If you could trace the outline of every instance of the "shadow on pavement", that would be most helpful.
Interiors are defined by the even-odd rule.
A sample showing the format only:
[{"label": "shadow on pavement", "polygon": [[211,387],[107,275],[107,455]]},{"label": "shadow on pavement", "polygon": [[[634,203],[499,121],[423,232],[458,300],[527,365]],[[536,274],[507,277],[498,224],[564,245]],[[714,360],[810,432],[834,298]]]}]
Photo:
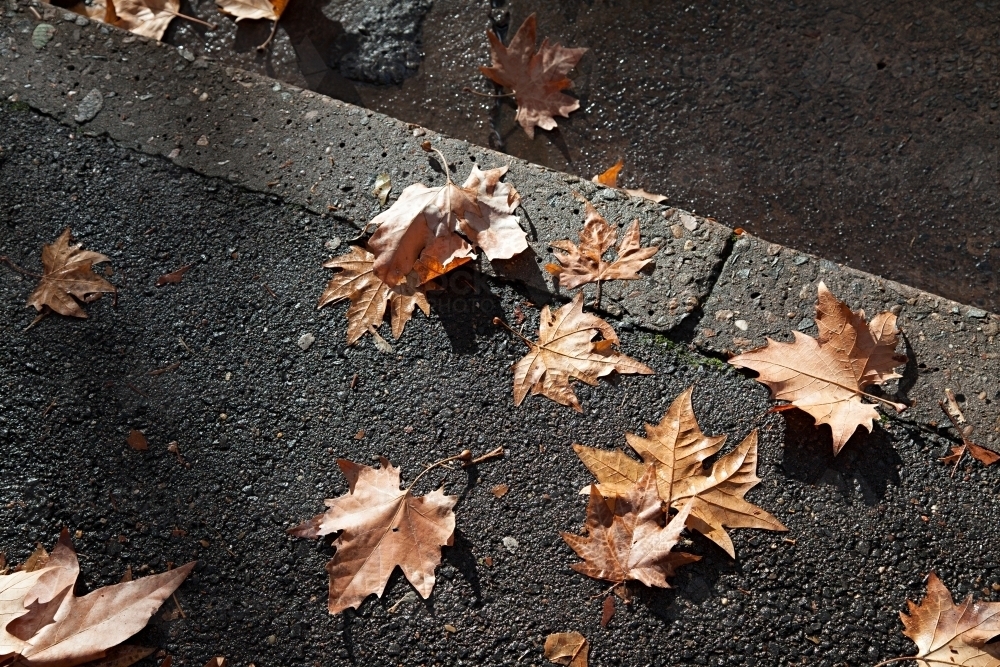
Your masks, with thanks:
[{"label": "shadow on pavement", "polygon": [[814,485],[831,485],[837,487],[846,499],[851,499],[859,489],[866,505],[876,505],[884,498],[889,485],[898,486],[900,482],[898,470],[903,461],[893,447],[892,436],[876,423],[872,433],[859,429],[838,455],[834,457],[829,428],[817,428],[810,416],[798,410],[789,410],[783,414],[786,420],[786,436],[781,467],[788,477]]}]

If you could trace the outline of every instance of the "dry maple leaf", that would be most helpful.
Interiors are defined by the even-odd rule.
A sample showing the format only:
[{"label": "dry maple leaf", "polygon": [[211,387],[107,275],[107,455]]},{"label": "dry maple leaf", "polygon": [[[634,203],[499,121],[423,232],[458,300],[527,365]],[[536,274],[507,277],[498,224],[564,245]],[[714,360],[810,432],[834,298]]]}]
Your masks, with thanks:
[{"label": "dry maple leaf", "polygon": [[546,264],[546,270],[559,277],[560,285],[569,289],[576,288],[586,283],[610,280],[636,280],[641,278],[638,272],[650,263],[658,250],[658,246],[640,247],[640,232],[638,218],[633,222],[625,233],[617,249],[617,259],[607,262],[601,257],[614,245],[618,230],[609,224],[588,200],[584,225],[579,234],[580,243],[579,248],[569,240],[554,241],[549,245],[563,252],[553,252],[560,264]]},{"label": "dry maple leaf", "polygon": [[26,569],[0,578],[0,664],[12,659],[14,665],[58,667],[71,667],[104,657],[107,651],[142,629],[164,600],[172,594],[193,568],[193,562],[179,568],[126,583],[103,587],[78,598],[72,592],[79,572],[78,561],[65,528],[56,546],[43,565],[32,571]]},{"label": "dry maple leaf", "polygon": [[93,264],[110,261],[104,254],[83,250],[81,245],[70,245],[71,233],[68,227],[54,243],[43,246],[42,254],[43,276],[26,304],[41,312],[46,307],[59,314],[83,318],[88,317],[78,301],[89,303],[99,298],[102,293],[115,293],[117,288],[92,271]]},{"label": "dry maple leaf", "polygon": [[[523,339],[530,349],[529,353],[512,367],[514,375],[514,403],[519,406],[529,392],[533,395],[541,394],[563,405],[572,407],[580,413],[583,409],[570,383],[570,379],[577,379],[593,386],[598,384],[598,379],[613,372],[649,375],[655,373],[651,368],[617,351],[619,340],[613,328],[601,318],[583,312],[583,295],[579,292],[571,303],[564,305],[553,314],[547,305],[543,308],[540,318],[539,339],[537,343]],[[599,334],[601,339],[593,340]]]},{"label": "dry maple leaf", "polygon": [[759,373],[758,381],[767,385],[775,399],[785,400],[814,417],[816,424],[829,424],[832,432],[834,453],[838,453],[860,425],[870,432],[878,415],[874,404],[861,402],[863,396],[890,406],[901,412],[907,407],[863,392],[867,386],[900,377],[893,369],[907,359],[894,353],[897,342],[896,316],[890,312],[879,313],[866,325],[863,311],[853,312],[845,303],[840,301],[820,281],[816,311],[816,322],[820,337],[813,338],[797,331],[792,332],[795,339],[792,343],[777,342],[769,338],[766,346],[731,358],[728,362],[737,367],[750,369]]},{"label": "dry maple leaf", "polygon": [[559,91],[572,87],[572,81],[566,77],[587,50],[586,48],[566,48],[559,44],[549,45],[547,38],[535,51],[536,33],[536,17],[533,13],[523,23],[507,47],[491,30],[486,33],[490,42],[493,62],[489,67],[479,67],[482,73],[496,83],[513,91],[517,108],[516,119],[530,138],[534,138],[534,130],[536,126],[546,130],[556,129],[555,115],[566,117],[580,106],[580,101]]},{"label": "dry maple leaf", "polygon": [[491,260],[508,259],[527,249],[526,236],[513,213],[520,203],[519,196],[514,187],[500,181],[508,167],[482,171],[474,165],[469,177],[461,188],[452,182],[448,172],[445,186],[430,188],[420,183],[407,186],[390,208],[376,216],[370,223],[378,226],[367,244],[375,256],[374,272],[389,286],[399,285],[411,271],[416,271],[419,285],[474,259],[476,246]]},{"label": "dry maple leaf", "polygon": [[585,562],[572,564],[573,569],[590,577],[619,584],[629,581],[638,581],[650,587],[669,587],[667,580],[680,565],[700,560],[696,555],[671,551],[679,540],[692,506],[692,501],[688,501],[664,526],[662,504],[658,493],[656,472],[653,466],[648,466],[643,475],[622,495],[604,497],[596,485],[591,487],[585,526],[588,533],[586,537],[566,532],[562,533],[563,539]]},{"label": "dry maple leaf", "polygon": [[459,497],[445,495],[442,488],[421,497],[414,496],[409,488],[400,489],[400,472],[382,457],[381,468],[373,468],[341,459],[337,461],[349,483],[349,494],[326,500],[327,511],[287,531],[292,535],[311,538],[341,532],[333,544],[337,551],[325,567],[330,575],[328,608],[331,614],[358,607],[368,595],[373,593],[380,597],[394,569],[398,566],[420,595],[427,599],[435,583],[434,571],[441,558],[441,547],[453,543],[455,516],[452,510]]},{"label": "dry maple leaf", "polygon": [[399,338],[417,306],[429,317],[430,307],[425,291],[437,287],[432,283],[418,286],[416,275],[411,272],[406,281],[394,287],[389,287],[374,272],[375,255],[363,248],[353,245],[348,253],[328,260],[323,266],[327,268],[340,269],[329,282],[319,300],[318,308],[345,299],[351,303],[346,315],[348,319],[347,344],[352,344],[369,331],[369,327],[378,328],[384,319],[387,305],[391,306],[391,327],[394,338]]},{"label": "dry maple leaf", "polygon": [[757,458],[757,430],[752,431],[736,449],[718,459],[707,471],[702,463],[723,448],[726,436],[707,437],[701,432],[692,409],[692,386],[675,399],[658,425],[646,424],[646,438],[630,433],[625,434],[628,443],[642,458],[642,462],[634,460],[621,450],[608,451],[574,444],[574,448],[580,458],[597,479],[600,492],[607,498],[627,494],[649,465],[655,468],[659,496],[670,508],[691,500],[691,511],[686,526],[703,534],[724,549],[733,558],[736,550],[725,528],[754,528],[783,531],[788,529],[771,514],[745,500],[744,495],[760,481],[756,476]]},{"label": "dry maple leaf", "polygon": [[180,8],[180,0],[107,0],[117,18],[114,24],[135,34],[157,40],[161,40],[171,21],[178,16]]},{"label": "dry maple leaf", "polygon": [[246,19],[265,19],[277,22],[288,4],[288,0],[216,0],[216,4],[221,12],[234,17],[237,22]]},{"label": "dry maple leaf", "polygon": [[586,638],[577,631],[561,633],[554,633],[547,636],[544,645],[544,655],[547,660],[554,663],[571,667],[588,667],[589,644]]},{"label": "dry maple leaf", "polygon": [[591,181],[613,188],[622,190],[631,196],[643,198],[657,203],[661,203],[667,199],[665,196],[648,192],[641,188],[637,189],[620,188],[617,183],[619,175],[623,167],[623,160],[619,159],[613,166],[600,174],[593,177]]},{"label": "dry maple leaf", "polygon": [[976,667],[1000,667],[1000,643],[987,643],[1000,636],[1000,603],[974,602],[971,595],[960,605],[955,605],[952,596],[936,574],[932,573],[928,577],[926,598],[918,605],[909,600],[909,615],[900,614],[904,627],[904,634],[918,646],[918,654],[911,659],[928,667],[940,665]]}]

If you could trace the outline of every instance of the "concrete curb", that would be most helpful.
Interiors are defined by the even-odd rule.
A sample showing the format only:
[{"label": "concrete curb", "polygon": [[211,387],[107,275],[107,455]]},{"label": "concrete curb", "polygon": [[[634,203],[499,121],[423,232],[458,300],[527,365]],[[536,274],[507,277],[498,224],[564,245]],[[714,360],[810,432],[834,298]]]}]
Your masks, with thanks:
[{"label": "concrete curb", "polygon": [[[712,220],[646,201],[517,159],[254,74],[231,69],[44,4],[30,4],[43,17],[38,21],[26,5],[9,0],[0,29],[0,95],[9,101],[22,102],[86,134],[105,134],[125,146],[171,159],[174,163],[257,191],[269,193],[313,212],[346,220],[360,228],[381,209],[371,190],[377,173],[388,172],[393,180],[392,199],[410,183],[443,184],[444,176],[433,169],[419,144],[428,139],[448,157],[458,180],[464,179],[473,162],[484,168],[510,164],[508,179],[522,196],[521,218],[532,242],[532,252],[483,270],[524,283],[531,298],[540,302],[563,297],[542,266],[549,260],[548,241],[575,237],[584,217],[576,193],[592,200],[605,217],[621,226],[638,217],[645,241],[662,245],[655,270],[646,281],[607,286],[604,308],[629,324],[673,335],[711,352],[732,352],[762,344],[765,336],[787,337],[791,327],[810,332],[816,282],[824,279],[836,295],[869,312],[898,307],[912,357],[898,393],[917,400],[911,418],[923,421],[941,418],[936,404],[946,386],[966,395],[970,419],[994,442],[992,401],[998,400],[998,316],[757,239],[734,239],[732,230]],[[40,22],[55,26],[42,46],[34,46],[32,36]]]}]

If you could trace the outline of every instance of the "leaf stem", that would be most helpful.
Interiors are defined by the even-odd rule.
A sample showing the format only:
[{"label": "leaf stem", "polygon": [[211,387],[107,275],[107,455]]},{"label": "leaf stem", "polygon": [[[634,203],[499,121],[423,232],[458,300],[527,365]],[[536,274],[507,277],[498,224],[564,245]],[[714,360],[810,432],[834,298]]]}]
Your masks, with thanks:
[{"label": "leaf stem", "polygon": [[595,308],[600,309],[601,298],[602,294],[602,282],[600,278],[596,282],[596,293]]},{"label": "leaf stem", "polygon": [[912,661],[921,663],[925,664],[930,664],[925,660],[916,656],[904,656],[886,660],[873,665],[873,667],[880,667],[893,663],[903,661]]},{"label": "leaf stem", "polygon": [[0,262],[3,262],[9,265],[12,269],[21,274],[40,279],[44,276],[37,274],[33,273],[19,267],[5,255],[0,255]]},{"label": "leaf stem", "polygon": [[493,324],[498,326],[502,326],[519,338],[530,347],[535,347],[535,344],[530,341],[519,332],[510,327],[509,325],[498,317],[493,317]]},{"label": "leaf stem", "polygon": [[514,97],[515,93],[500,94],[494,93],[496,94],[485,93],[477,91],[467,86],[462,88],[463,92],[467,92],[481,97],[493,99],[505,98]]},{"label": "leaf stem", "polygon": [[176,17],[206,26],[210,30],[215,30],[219,27],[217,24],[213,23],[194,17],[177,12],[168,12]]},{"label": "leaf stem", "polygon": [[462,466],[465,467],[473,466],[491,459],[505,456],[505,449],[501,446],[500,446],[480,456],[467,461],[463,461]]},{"label": "leaf stem", "polygon": [[436,468],[443,466],[452,461],[460,459],[466,461],[468,461],[472,459],[471,451],[467,449],[458,454],[442,459],[431,464],[418,474],[407,488],[408,492],[417,482],[422,477],[427,473]]},{"label": "leaf stem", "polygon": [[275,36],[278,25],[278,20],[276,19],[273,23],[271,32],[265,42],[255,48],[258,52],[262,52],[266,50],[269,45],[273,40]]}]

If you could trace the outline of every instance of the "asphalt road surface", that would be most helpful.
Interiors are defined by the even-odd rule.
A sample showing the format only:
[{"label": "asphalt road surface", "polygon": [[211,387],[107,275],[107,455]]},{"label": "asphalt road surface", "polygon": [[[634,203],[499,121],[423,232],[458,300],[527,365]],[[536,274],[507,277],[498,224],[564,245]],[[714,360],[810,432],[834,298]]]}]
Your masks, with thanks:
[{"label": "asphalt road surface", "polygon": [[[938,460],[948,441],[896,417],[857,437],[833,460],[829,437],[797,412],[769,413],[768,391],[750,378],[659,336],[621,327],[623,349],[658,372],[577,389],[587,411],[582,416],[537,396],[514,408],[509,367],[526,349],[490,320],[525,312],[524,332],[534,334],[539,314],[514,287],[467,273],[434,299],[432,317],[416,316],[389,355],[368,342],[346,348],[344,306],[315,310],[329,272],[320,265],[356,233],[350,225],[284,205],[274,196],[247,192],[96,138],[82,138],[47,118],[0,106],[0,252],[27,270],[39,271],[39,249],[69,225],[87,248],[108,254],[120,295],[90,304],[88,321],[50,316],[25,332],[35,313],[24,306],[34,280],[0,268],[0,444],[0,547],[14,563],[25,559],[38,540],[51,547],[61,527],[80,532],[81,584],[78,593],[118,581],[128,564],[137,575],[196,559],[199,565],[177,594],[184,618],[169,601],[138,640],[170,652],[176,664],[201,666],[211,655],[227,655],[233,665],[541,665],[546,634],[577,629],[591,640],[591,665],[866,665],[914,651],[897,618],[907,599],[920,599],[926,573],[936,571],[955,594],[1000,600],[999,469],[967,463],[953,476]],[[635,601],[600,628],[601,584],[569,569],[576,557],[558,536],[582,526],[586,500],[577,490],[591,480],[569,445],[624,446],[624,434],[659,418],[674,397],[693,383],[697,416],[706,434],[728,434],[727,452],[754,427],[761,430],[760,484],[748,497],[789,526],[789,533],[735,530],[736,560],[696,535],[687,548],[705,558],[680,570],[671,590],[639,590]],[[424,493],[442,483],[459,495],[455,547],[447,548],[432,597],[422,602],[397,572],[383,597],[334,618],[326,612],[328,542],[290,538],[284,529],[323,509],[322,500],[347,491],[336,457],[368,463],[385,454],[411,480],[426,463],[469,447],[478,455],[501,445],[508,457],[469,470],[437,471],[420,481]],[[180,284],[154,288],[157,276],[193,263]],[[145,430],[149,451],[133,451],[124,442],[131,427]],[[317,339],[305,352],[297,343],[308,332]],[[498,500],[490,489],[508,484],[511,492]],[[333,252],[324,245],[335,237],[345,241]]]}]

